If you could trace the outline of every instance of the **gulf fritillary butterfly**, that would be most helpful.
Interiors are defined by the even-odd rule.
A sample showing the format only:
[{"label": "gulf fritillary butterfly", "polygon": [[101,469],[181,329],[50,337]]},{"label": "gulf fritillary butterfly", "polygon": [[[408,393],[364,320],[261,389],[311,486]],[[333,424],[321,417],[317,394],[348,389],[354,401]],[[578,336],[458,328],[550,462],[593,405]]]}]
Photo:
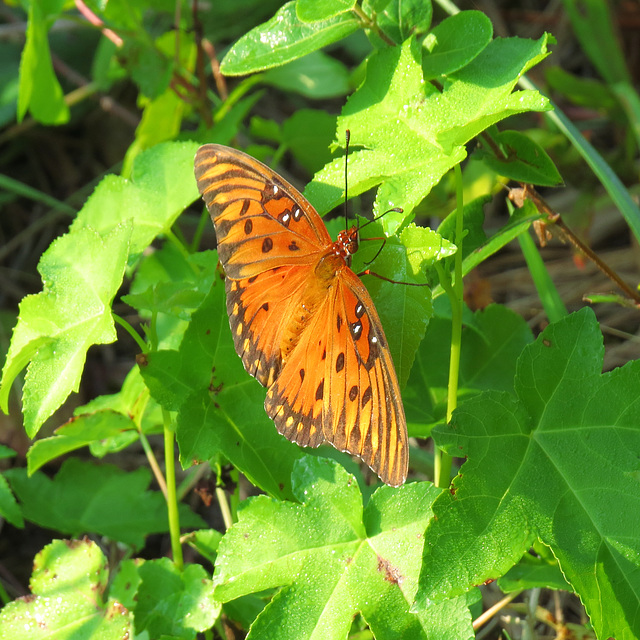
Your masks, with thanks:
[{"label": "gulf fritillary butterfly", "polygon": [[372,300],[363,283],[350,268],[352,254],[358,249],[359,235],[356,226],[341,232],[334,243],[318,213],[294,187],[266,166],[245,153],[220,145],[202,145],[195,156],[195,173],[199,190],[212,217],[218,242],[218,255],[226,275],[227,308],[235,347],[247,371],[268,389],[264,407],[280,433],[298,445],[315,447],[326,441],[341,450],[360,457],[385,483],[397,487],[405,481],[408,468],[408,436],[400,391],[384,331]]}]

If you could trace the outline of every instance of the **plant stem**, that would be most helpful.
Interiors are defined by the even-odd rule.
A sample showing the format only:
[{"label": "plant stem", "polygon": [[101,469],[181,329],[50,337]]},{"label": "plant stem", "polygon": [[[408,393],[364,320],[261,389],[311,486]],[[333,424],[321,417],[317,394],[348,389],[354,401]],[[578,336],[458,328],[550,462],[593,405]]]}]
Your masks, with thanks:
[{"label": "plant stem", "polygon": [[140,348],[142,353],[146,353],[149,349],[148,345],[144,341],[140,336],[129,323],[118,315],[112,312],[112,316],[115,322],[124,328],[131,336],[136,342]]},{"label": "plant stem", "polygon": [[[457,251],[454,257],[454,280],[452,285],[447,274],[443,274],[442,267],[437,267],[441,283],[450,299],[452,323],[447,405],[447,422],[450,422],[453,412],[457,406],[457,401],[461,348],[463,296],[462,255],[463,229],[463,198],[461,170],[459,164],[454,167],[456,182],[456,232],[455,239]],[[435,472],[435,485],[441,488],[445,488],[449,485],[453,458],[441,450],[437,450],[434,458]]]},{"label": "plant stem", "polygon": [[183,559],[182,550],[180,542],[180,528],[176,488],[175,468],[174,435],[168,410],[163,409],[165,460],[167,492],[167,501],[169,524],[172,552],[174,563],[181,572],[184,566]]},{"label": "plant stem", "polygon": [[233,519],[225,491],[220,487],[216,487],[216,495],[221,511],[225,525],[225,528],[228,529],[233,525]]},{"label": "plant stem", "polygon": [[167,485],[154,453],[146,436],[143,432],[140,426],[138,426],[140,441],[150,466],[158,484],[166,500],[167,498]]}]

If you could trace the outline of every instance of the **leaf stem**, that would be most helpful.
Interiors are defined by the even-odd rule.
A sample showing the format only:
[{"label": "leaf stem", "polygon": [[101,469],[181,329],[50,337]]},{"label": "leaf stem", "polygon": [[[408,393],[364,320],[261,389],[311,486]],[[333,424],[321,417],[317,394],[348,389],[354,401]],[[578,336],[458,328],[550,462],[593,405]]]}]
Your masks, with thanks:
[{"label": "leaf stem", "polygon": [[136,342],[141,350],[142,353],[146,353],[149,349],[148,345],[144,341],[141,337],[129,323],[118,315],[112,312],[112,316],[115,322],[124,328],[131,336]]},{"label": "leaf stem", "polygon": [[182,550],[180,542],[180,528],[176,487],[174,441],[174,432],[172,428],[169,412],[163,408],[165,459],[166,474],[168,515],[172,552],[174,563],[181,572],[184,566],[183,559]]},{"label": "leaf stem", "polygon": [[216,487],[216,495],[221,511],[224,523],[225,523],[225,528],[228,529],[233,525],[233,518],[225,491],[222,487]]},{"label": "leaf stem", "polygon": [[167,485],[159,465],[156,457],[146,436],[143,432],[139,424],[138,429],[140,441],[150,466],[158,484],[166,500],[167,498]]},{"label": "leaf stem", "polygon": [[393,47],[398,46],[379,26],[375,20],[375,18],[370,18],[357,3],[352,9],[352,10],[360,20],[363,28],[372,30],[388,45]]}]

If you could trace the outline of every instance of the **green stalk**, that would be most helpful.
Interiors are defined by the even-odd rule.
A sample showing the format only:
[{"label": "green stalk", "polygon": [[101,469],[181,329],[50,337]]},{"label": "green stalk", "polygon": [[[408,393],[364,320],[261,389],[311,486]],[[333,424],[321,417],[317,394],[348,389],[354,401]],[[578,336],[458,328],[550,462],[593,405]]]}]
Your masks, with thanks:
[{"label": "green stalk", "polygon": [[146,353],[148,350],[148,346],[140,336],[130,324],[125,320],[118,315],[112,312],[112,316],[115,322],[124,328],[131,336],[136,342],[140,349],[142,353]]},{"label": "green stalk", "polygon": [[184,565],[182,551],[180,540],[180,528],[176,487],[174,443],[174,433],[172,428],[170,416],[168,411],[163,409],[165,460],[167,492],[167,501],[169,525],[172,553],[175,566],[182,572]]},{"label": "green stalk", "polygon": [[[454,167],[456,182],[456,198],[457,202],[456,215],[456,229],[455,242],[458,250],[454,256],[454,281],[452,285],[448,274],[444,273],[444,269],[436,263],[441,285],[449,297],[451,308],[452,325],[447,404],[447,422],[450,422],[453,412],[457,406],[457,397],[460,365],[462,326],[463,297],[462,254],[463,230],[463,200],[462,179],[460,165]],[[434,455],[435,485],[441,488],[446,488],[450,481],[452,462],[451,456],[438,449]]]}]

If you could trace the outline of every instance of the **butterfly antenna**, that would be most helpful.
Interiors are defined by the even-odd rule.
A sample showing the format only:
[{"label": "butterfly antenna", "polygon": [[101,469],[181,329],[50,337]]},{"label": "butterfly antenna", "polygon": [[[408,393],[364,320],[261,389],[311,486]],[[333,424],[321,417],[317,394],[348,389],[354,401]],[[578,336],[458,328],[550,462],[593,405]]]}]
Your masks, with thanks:
[{"label": "butterfly antenna", "polygon": [[348,188],[348,169],[347,171],[348,163],[349,146],[350,136],[350,130],[347,129],[345,133],[345,138],[346,142],[345,149],[345,191],[344,210],[345,222],[345,229],[349,228],[348,227],[347,202],[348,198],[347,190]]}]

